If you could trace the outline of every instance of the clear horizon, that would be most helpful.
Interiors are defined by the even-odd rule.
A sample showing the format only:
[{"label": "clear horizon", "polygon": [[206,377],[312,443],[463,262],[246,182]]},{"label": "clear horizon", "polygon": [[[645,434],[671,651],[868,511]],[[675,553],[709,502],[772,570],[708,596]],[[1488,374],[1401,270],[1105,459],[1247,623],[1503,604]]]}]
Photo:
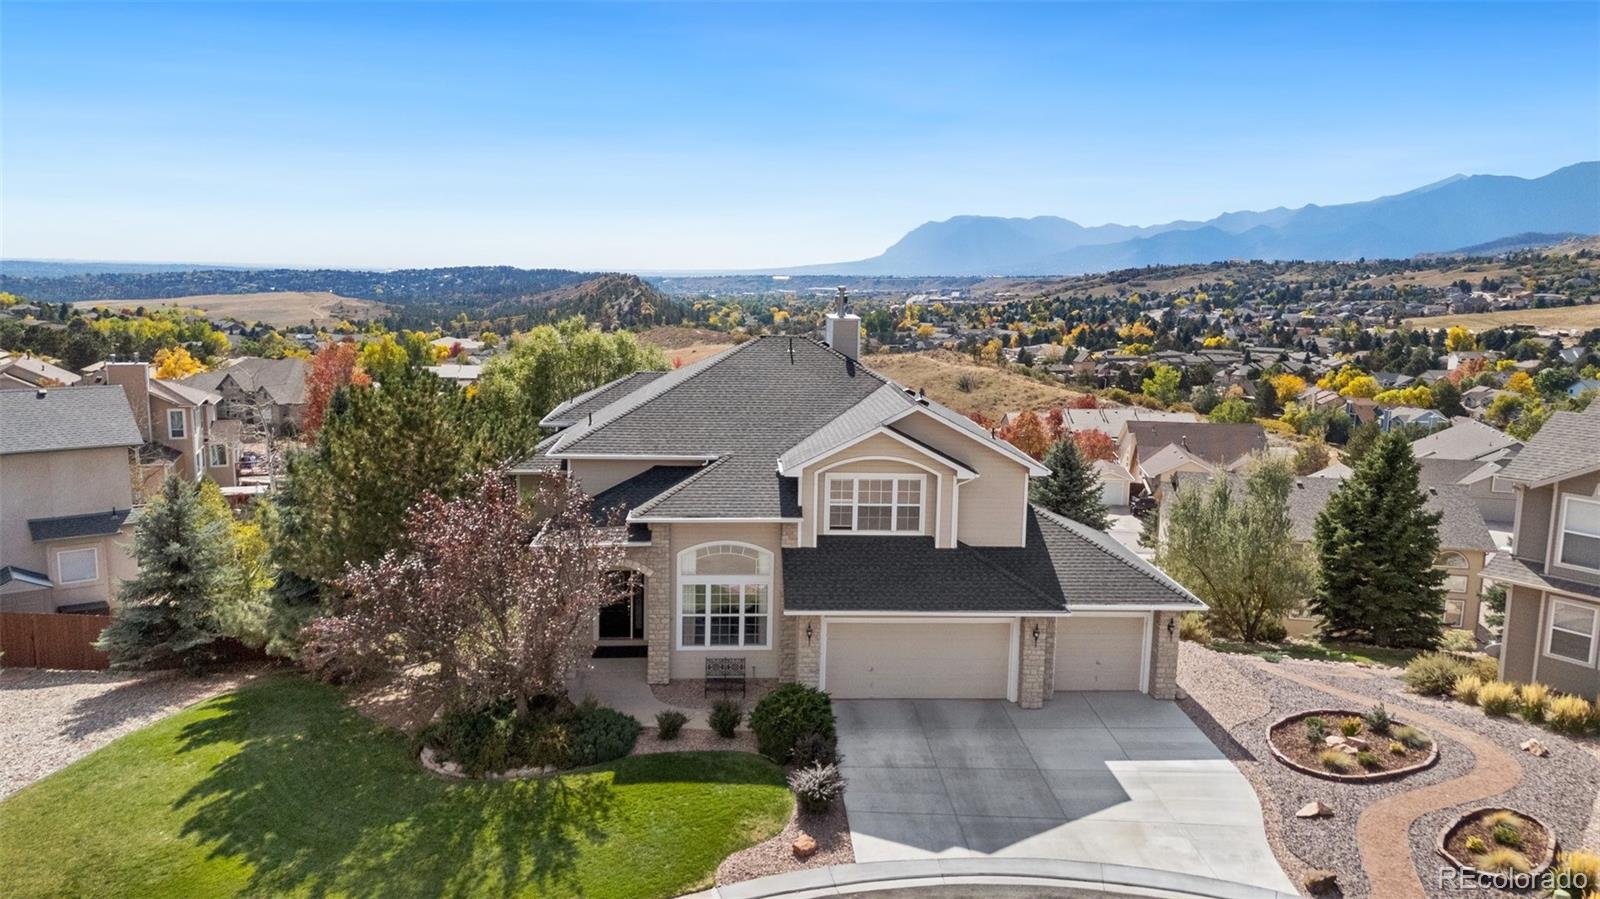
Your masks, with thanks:
[{"label": "clear horizon", "polygon": [[1533,177],[1600,156],[1600,4],[917,5],[38,4],[0,5],[0,255],[10,258],[388,269],[481,264],[642,271],[756,269],[872,257],[923,222],[970,214],[1145,225],[1236,211],[1360,201],[1414,189],[1457,173]]}]

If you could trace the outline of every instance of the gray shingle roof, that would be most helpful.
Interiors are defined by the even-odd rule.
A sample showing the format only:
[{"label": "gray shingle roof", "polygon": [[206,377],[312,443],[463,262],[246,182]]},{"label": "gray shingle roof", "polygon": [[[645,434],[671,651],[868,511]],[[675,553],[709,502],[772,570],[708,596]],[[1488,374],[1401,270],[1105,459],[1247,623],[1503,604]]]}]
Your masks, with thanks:
[{"label": "gray shingle roof", "polygon": [[1600,469],[1600,403],[1593,403],[1584,413],[1558,412],[1553,414],[1534,437],[1501,473],[1501,477],[1508,480],[1530,484],[1542,483],[1562,477]]},{"label": "gray shingle roof", "polygon": [[1478,459],[1509,447],[1522,445],[1515,438],[1490,426],[1467,417],[1455,417],[1449,427],[1417,440],[1412,445],[1413,455],[1418,458],[1436,458],[1458,460]]},{"label": "gray shingle roof", "polygon": [[665,374],[661,371],[639,371],[628,374],[560,403],[539,422],[546,427],[564,427],[584,421],[588,414],[599,410]]},{"label": "gray shingle roof", "polygon": [[33,519],[27,521],[31,537],[34,542],[92,536],[103,536],[117,533],[131,521],[132,509],[113,510],[78,515]]},{"label": "gray shingle roof", "polygon": [[230,377],[242,390],[250,393],[264,389],[274,403],[282,405],[298,405],[306,403],[306,382],[309,366],[305,360],[296,358],[272,359],[257,357],[244,357],[226,367],[198,373],[182,380],[188,386],[211,392],[218,392],[219,383]]},{"label": "gray shingle roof", "polygon": [[613,486],[594,496],[592,500],[592,515],[599,521],[608,521],[612,513],[624,515],[651,500],[704,469],[700,466],[654,466],[639,474]]},{"label": "gray shingle roof", "polygon": [[1014,613],[1070,611],[1074,606],[1111,606],[1186,605],[1204,609],[1201,602],[1156,569],[1105,534],[1032,507],[1024,547],[975,547],[963,543],[952,549],[935,549],[932,537],[820,537],[816,548],[789,548],[782,551],[786,610],[801,612],[977,612]]},{"label": "gray shingle roof", "polygon": [[1600,599],[1600,585],[1588,584],[1547,575],[1541,563],[1516,558],[1509,552],[1501,551],[1496,553],[1482,571],[1482,576],[1499,582],[1519,584],[1566,593],[1572,595]]},{"label": "gray shingle roof", "polygon": [[122,446],[133,447],[143,443],[125,392],[120,386],[107,385],[49,389],[41,398],[31,389],[0,390],[0,455],[8,454]]},{"label": "gray shingle roof", "polygon": [[1267,445],[1264,431],[1259,425],[1203,422],[1159,421],[1127,421],[1125,434],[1133,438],[1140,461],[1147,460],[1165,446],[1179,445],[1195,456],[1213,464],[1227,465],[1248,454],[1264,451]]}]

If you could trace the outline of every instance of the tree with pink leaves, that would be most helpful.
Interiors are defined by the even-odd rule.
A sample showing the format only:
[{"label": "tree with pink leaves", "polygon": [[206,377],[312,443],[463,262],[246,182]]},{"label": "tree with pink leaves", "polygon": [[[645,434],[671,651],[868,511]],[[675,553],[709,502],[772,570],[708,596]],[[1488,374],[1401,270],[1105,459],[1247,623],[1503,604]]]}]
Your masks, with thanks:
[{"label": "tree with pink leaves", "polygon": [[519,717],[525,717],[534,699],[565,696],[567,676],[592,648],[594,617],[600,607],[621,598],[609,573],[618,567],[622,556],[608,529],[591,518],[589,501],[568,478],[547,478],[535,495],[524,499],[501,471],[484,472],[475,489],[454,500],[428,493],[408,511],[404,550],[391,550],[377,562],[351,567],[342,584],[347,596],[340,615],[313,622],[306,637],[308,660],[315,667],[362,671],[423,671],[448,709],[466,709],[499,700],[513,699]]}]

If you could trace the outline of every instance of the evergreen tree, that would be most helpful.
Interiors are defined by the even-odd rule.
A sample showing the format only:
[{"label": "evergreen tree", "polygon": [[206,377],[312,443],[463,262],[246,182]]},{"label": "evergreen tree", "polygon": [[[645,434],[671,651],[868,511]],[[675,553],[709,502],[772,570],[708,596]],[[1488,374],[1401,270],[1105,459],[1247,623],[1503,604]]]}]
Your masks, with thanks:
[{"label": "evergreen tree", "polygon": [[1323,620],[1322,631],[1330,637],[1404,647],[1431,647],[1437,642],[1442,626],[1444,573],[1433,566],[1439,550],[1438,525],[1442,516],[1425,508],[1425,499],[1419,487],[1419,467],[1403,434],[1383,434],[1357,464],[1353,475],[1335,492],[1315,521],[1314,541],[1319,567],[1313,609]]},{"label": "evergreen tree", "polygon": [[1071,438],[1058,441],[1049,451],[1043,463],[1052,470],[1048,477],[1034,480],[1030,488],[1031,501],[1050,511],[1097,529],[1104,530],[1110,527],[1103,502],[1101,482],[1098,472],[1085,462]]},{"label": "evergreen tree", "polygon": [[1281,410],[1278,402],[1277,389],[1269,375],[1263,372],[1256,385],[1255,409],[1256,417],[1261,418],[1275,418]]},{"label": "evergreen tree", "polygon": [[140,567],[138,576],[122,585],[114,618],[96,645],[109,654],[113,665],[120,668],[144,668],[180,664],[193,671],[212,658],[216,642],[225,635],[217,610],[226,583],[228,521],[203,504],[193,482],[174,476],[168,478],[158,498],[150,504],[135,528],[133,554]]}]

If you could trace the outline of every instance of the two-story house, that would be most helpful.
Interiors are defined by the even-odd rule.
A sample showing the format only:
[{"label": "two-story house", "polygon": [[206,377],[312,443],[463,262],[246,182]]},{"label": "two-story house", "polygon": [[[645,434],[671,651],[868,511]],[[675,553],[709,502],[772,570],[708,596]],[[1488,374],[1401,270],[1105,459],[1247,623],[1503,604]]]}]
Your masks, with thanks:
[{"label": "two-story house", "polygon": [[25,612],[106,611],[119,584],[138,570],[127,549],[134,520],[130,453],[144,442],[121,389],[113,386],[86,386],[72,388],[0,391],[0,610]]},{"label": "two-story house", "polygon": [[307,360],[296,358],[270,359],[255,357],[245,357],[233,360],[221,367],[192,375],[181,382],[187,386],[220,395],[219,414],[221,418],[265,426],[281,431],[302,427],[307,401],[306,379],[309,372]]},{"label": "two-story house", "polygon": [[596,635],[600,645],[645,646],[649,683],[703,678],[710,658],[741,657],[752,676],[812,684],[840,698],[1003,698],[1036,708],[1058,690],[1138,690],[1169,699],[1175,691],[1178,614],[1204,608],[1200,601],[1109,536],[1029,505],[1029,480],[1049,473],[1041,464],[960,415],[875,373],[859,360],[860,318],[841,310],[827,316],[827,341],[764,336],[672,372],[637,372],[560,405],[544,421],[558,430],[512,471],[521,479],[570,476],[605,510],[626,515],[625,550],[633,597],[600,613]]},{"label": "two-story house", "polygon": [[1501,678],[1519,682],[1540,682],[1562,691],[1593,697],[1600,689],[1600,535],[1600,403],[1582,413],[1556,412],[1497,477],[1515,489],[1516,505],[1512,552],[1498,552],[1483,573],[1507,590],[1507,610],[1500,657]]},{"label": "two-story house", "polygon": [[164,462],[162,476],[169,472],[190,480],[208,477],[224,487],[236,485],[235,464],[239,455],[239,423],[218,419],[221,396],[180,382],[156,379],[148,363],[112,361],[93,376],[97,382],[118,386],[123,389],[147,449],[146,459]]}]

